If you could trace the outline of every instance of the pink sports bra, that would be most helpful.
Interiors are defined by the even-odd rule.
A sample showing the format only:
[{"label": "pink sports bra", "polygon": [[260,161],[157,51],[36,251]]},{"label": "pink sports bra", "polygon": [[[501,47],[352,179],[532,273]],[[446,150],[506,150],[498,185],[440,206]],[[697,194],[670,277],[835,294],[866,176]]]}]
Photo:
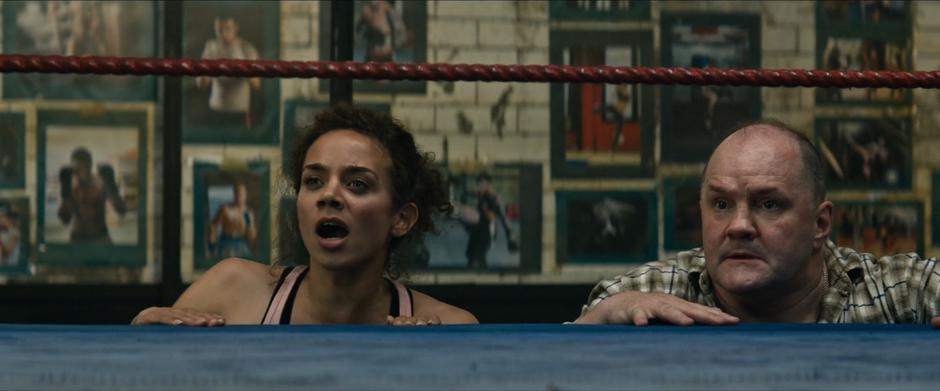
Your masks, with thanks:
[{"label": "pink sports bra", "polygon": [[[262,325],[290,324],[294,300],[301,282],[309,270],[308,266],[289,266],[284,269],[275,288],[263,318]],[[393,294],[389,310],[389,314],[394,317],[401,316],[413,316],[413,301],[410,289],[395,281],[386,280],[397,294]]]}]

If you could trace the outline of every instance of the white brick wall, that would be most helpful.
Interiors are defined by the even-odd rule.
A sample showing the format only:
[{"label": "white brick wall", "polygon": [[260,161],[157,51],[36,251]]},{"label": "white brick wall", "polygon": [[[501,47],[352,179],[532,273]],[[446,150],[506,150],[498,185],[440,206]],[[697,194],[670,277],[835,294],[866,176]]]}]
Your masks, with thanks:
[{"label": "white brick wall", "polygon": [[428,21],[428,46],[473,46],[477,44],[477,34],[478,25],[477,21],[471,20],[450,18],[442,19]]},{"label": "white brick wall", "polygon": [[798,47],[798,29],[796,25],[778,25],[776,26],[766,26],[762,35],[762,49],[765,53],[775,51],[792,52],[796,52]]},{"label": "white brick wall", "polygon": [[500,0],[488,1],[484,2],[478,1],[454,0],[437,0],[431,9],[435,12],[437,17],[476,17],[490,19],[515,18],[517,9],[515,2]]}]

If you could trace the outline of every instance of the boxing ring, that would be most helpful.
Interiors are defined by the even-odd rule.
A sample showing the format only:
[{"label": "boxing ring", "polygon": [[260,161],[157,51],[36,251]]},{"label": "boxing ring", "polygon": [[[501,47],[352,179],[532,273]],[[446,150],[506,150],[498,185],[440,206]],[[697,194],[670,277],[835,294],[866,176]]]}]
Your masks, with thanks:
[{"label": "boxing ring", "polygon": [[121,389],[130,390],[298,390],[321,389],[346,390],[560,390],[689,389],[724,390],[787,389],[862,390],[936,390],[940,382],[940,331],[924,326],[876,325],[747,325],[716,327],[536,325],[492,325],[395,328],[372,326],[234,326],[212,329],[172,327],[0,325],[0,389],[53,390]]},{"label": "boxing ring", "polygon": [[[746,325],[719,327],[528,325],[447,326],[400,328],[370,326],[233,326],[209,329],[174,327],[0,325],[0,389],[255,390],[331,389],[344,390],[515,390],[728,389],[940,390],[940,331],[924,326],[874,325]],[[426,64],[172,59],[0,55],[0,72],[188,76],[231,76],[248,77],[581,83],[619,83],[850,88],[854,87],[940,88],[940,72],[773,70],[752,70],[536,65]]]}]

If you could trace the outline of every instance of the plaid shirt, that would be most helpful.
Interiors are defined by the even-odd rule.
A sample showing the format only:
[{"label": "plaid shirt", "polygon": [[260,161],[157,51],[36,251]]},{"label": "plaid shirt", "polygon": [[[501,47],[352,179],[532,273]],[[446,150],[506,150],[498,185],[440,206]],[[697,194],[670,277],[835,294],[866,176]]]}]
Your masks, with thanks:
[{"label": "plaid shirt", "polygon": [[[858,252],[849,248],[840,248],[827,239],[823,252],[829,277],[828,281],[829,287],[820,305],[818,323],[930,323],[931,317],[940,315],[940,269],[935,258],[922,259],[915,253],[900,254],[876,259],[870,254]],[[706,272],[704,253],[700,247],[692,250],[678,253],[675,258],[647,263],[609,280],[603,280],[594,287],[586,304],[582,309],[582,315],[606,298],[623,291],[658,292],[674,295],[688,301],[712,307],[718,307],[709,277]]]}]

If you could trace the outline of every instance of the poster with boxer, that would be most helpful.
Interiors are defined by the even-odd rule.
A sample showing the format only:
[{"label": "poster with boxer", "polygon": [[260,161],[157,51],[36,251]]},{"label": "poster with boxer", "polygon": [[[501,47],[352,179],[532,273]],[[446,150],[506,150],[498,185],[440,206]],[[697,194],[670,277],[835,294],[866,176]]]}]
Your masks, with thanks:
[{"label": "poster with boxer", "polygon": [[841,200],[834,200],[833,223],[831,238],[838,246],[854,248],[860,252],[870,253],[878,257],[888,255],[910,252],[924,253],[924,241],[923,202],[918,200]]},{"label": "poster with boxer", "polygon": [[0,140],[4,140],[0,145],[0,190],[7,189],[21,189],[25,187],[26,173],[26,136],[25,113],[19,112],[0,112]]},{"label": "poster with boxer", "polygon": [[30,261],[32,250],[30,243],[30,231],[31,219],[29,198],[23,197],[0,197],[0,275],[18,275],[30,272]]},{"label": "poster with boxer", "polygon": [[823,157],[825,169],[825,179],[828,187],[834,190],[852,189],[861,190],[876,190],[881,189],[910,190],[912,186],[913,166],[913,148],[911,118],[894,118],[824,117],[816,119],[815,124],[816,143]]},{"label": "poster with boxer", "polygon": [[640,191],[562,190],[555,193],[556,203],[556,257],[559,264],[583,264],[640,263],[656,259],[658,254],[657,203],[655,191]]}]

